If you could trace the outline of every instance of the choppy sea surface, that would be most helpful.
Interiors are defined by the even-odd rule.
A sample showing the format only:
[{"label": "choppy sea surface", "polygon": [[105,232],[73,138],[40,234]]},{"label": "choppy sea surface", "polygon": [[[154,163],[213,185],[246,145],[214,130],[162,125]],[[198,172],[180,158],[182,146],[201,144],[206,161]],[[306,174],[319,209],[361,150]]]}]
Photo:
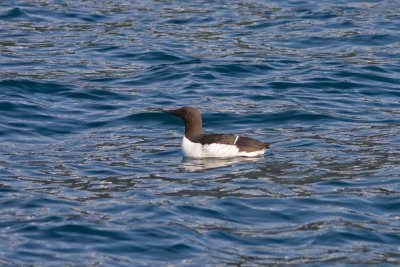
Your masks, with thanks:
[{"label": "choppy sea surface", "polygon": [[[249,0],[215,1],[98,1],[19,0],[0,2],[0,266],[340,266],[400,266],[400,2],[396,0],[276,1]],[[241,134],[272,144],[265,157],[253,159],[203,160],[183,159],[180,152],[183,123],[159,110],[193,105],[203,111],[204,127],[208,132]]]}]

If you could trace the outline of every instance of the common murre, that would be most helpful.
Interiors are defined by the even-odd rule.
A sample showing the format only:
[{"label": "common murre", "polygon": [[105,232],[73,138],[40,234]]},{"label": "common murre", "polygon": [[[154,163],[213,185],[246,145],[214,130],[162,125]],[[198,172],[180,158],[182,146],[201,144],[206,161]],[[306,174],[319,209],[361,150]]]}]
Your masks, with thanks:
[{"label": "common murre", "polygon": [[166,111],[164,111],[182,119],[185,124],[185,133],[183,138],[181,147],[183,156],[191,158],[220,158],[243,157],[254,157],[263,155],[266,150],[269,146],[269,144],[262,142],[253,139],[232,134],[206,134],[202,132],[202,120],[200,112],[196,109],[191,107],[182,107],[182,108]]}]

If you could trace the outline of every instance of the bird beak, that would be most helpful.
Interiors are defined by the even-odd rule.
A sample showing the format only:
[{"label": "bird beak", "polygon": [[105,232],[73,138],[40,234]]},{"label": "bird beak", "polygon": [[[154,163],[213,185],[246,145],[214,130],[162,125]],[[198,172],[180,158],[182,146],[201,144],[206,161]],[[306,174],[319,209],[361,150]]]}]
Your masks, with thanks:
[{"label": "bird beak", "polygon": [[164,110],[164,112],[175,116],[180,117],[180,113],[179,111],[181,110],[177,109],[173,109],[175,110]]}]

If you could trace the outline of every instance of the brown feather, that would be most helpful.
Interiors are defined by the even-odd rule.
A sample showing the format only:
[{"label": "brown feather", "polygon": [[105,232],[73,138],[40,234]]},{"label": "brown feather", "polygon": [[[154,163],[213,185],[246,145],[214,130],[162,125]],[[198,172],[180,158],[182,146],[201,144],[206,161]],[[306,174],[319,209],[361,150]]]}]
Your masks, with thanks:
[{"label": "brown feather", "polygon": [[239,148],[239,151],[251,152],[260,150],[267,149],[269,146],[269,144],[246,137],[239,137],[236,143],[236,144]]},{"label": "brown feather", "polygon": [[194,136],[191,140],[192,142],[201,143],[202,145],[216,143],[230,145],[234,145],[236,139],[235,145],[239,148],[239,151],[252,152],[266,149],[270,146],[266,143],[262,142],[246,137],[240,137],[236,140],[237,135],[229,134],[201,134]]}]

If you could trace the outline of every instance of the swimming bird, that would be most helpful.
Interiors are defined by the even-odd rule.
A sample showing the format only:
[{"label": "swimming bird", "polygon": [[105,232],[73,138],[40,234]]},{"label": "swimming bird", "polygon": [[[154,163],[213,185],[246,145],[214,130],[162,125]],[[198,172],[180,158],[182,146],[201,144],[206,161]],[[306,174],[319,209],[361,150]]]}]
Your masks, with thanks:
[{"label": "swimming bird", "polygon": [[253,138],[244,137],[232,134],[207,134],[202,132],[202,119],[201,114],[197,109],[190,107],[183,107],[177,109],[165,111],[166,112],[182,119],[185,124],[185,131],[181,146],[182,153],[184,157],[195,158],[221,158],[244,157],[254,157],[263,155],[266,150],[269,146],[269,144],[252,139]]}]

